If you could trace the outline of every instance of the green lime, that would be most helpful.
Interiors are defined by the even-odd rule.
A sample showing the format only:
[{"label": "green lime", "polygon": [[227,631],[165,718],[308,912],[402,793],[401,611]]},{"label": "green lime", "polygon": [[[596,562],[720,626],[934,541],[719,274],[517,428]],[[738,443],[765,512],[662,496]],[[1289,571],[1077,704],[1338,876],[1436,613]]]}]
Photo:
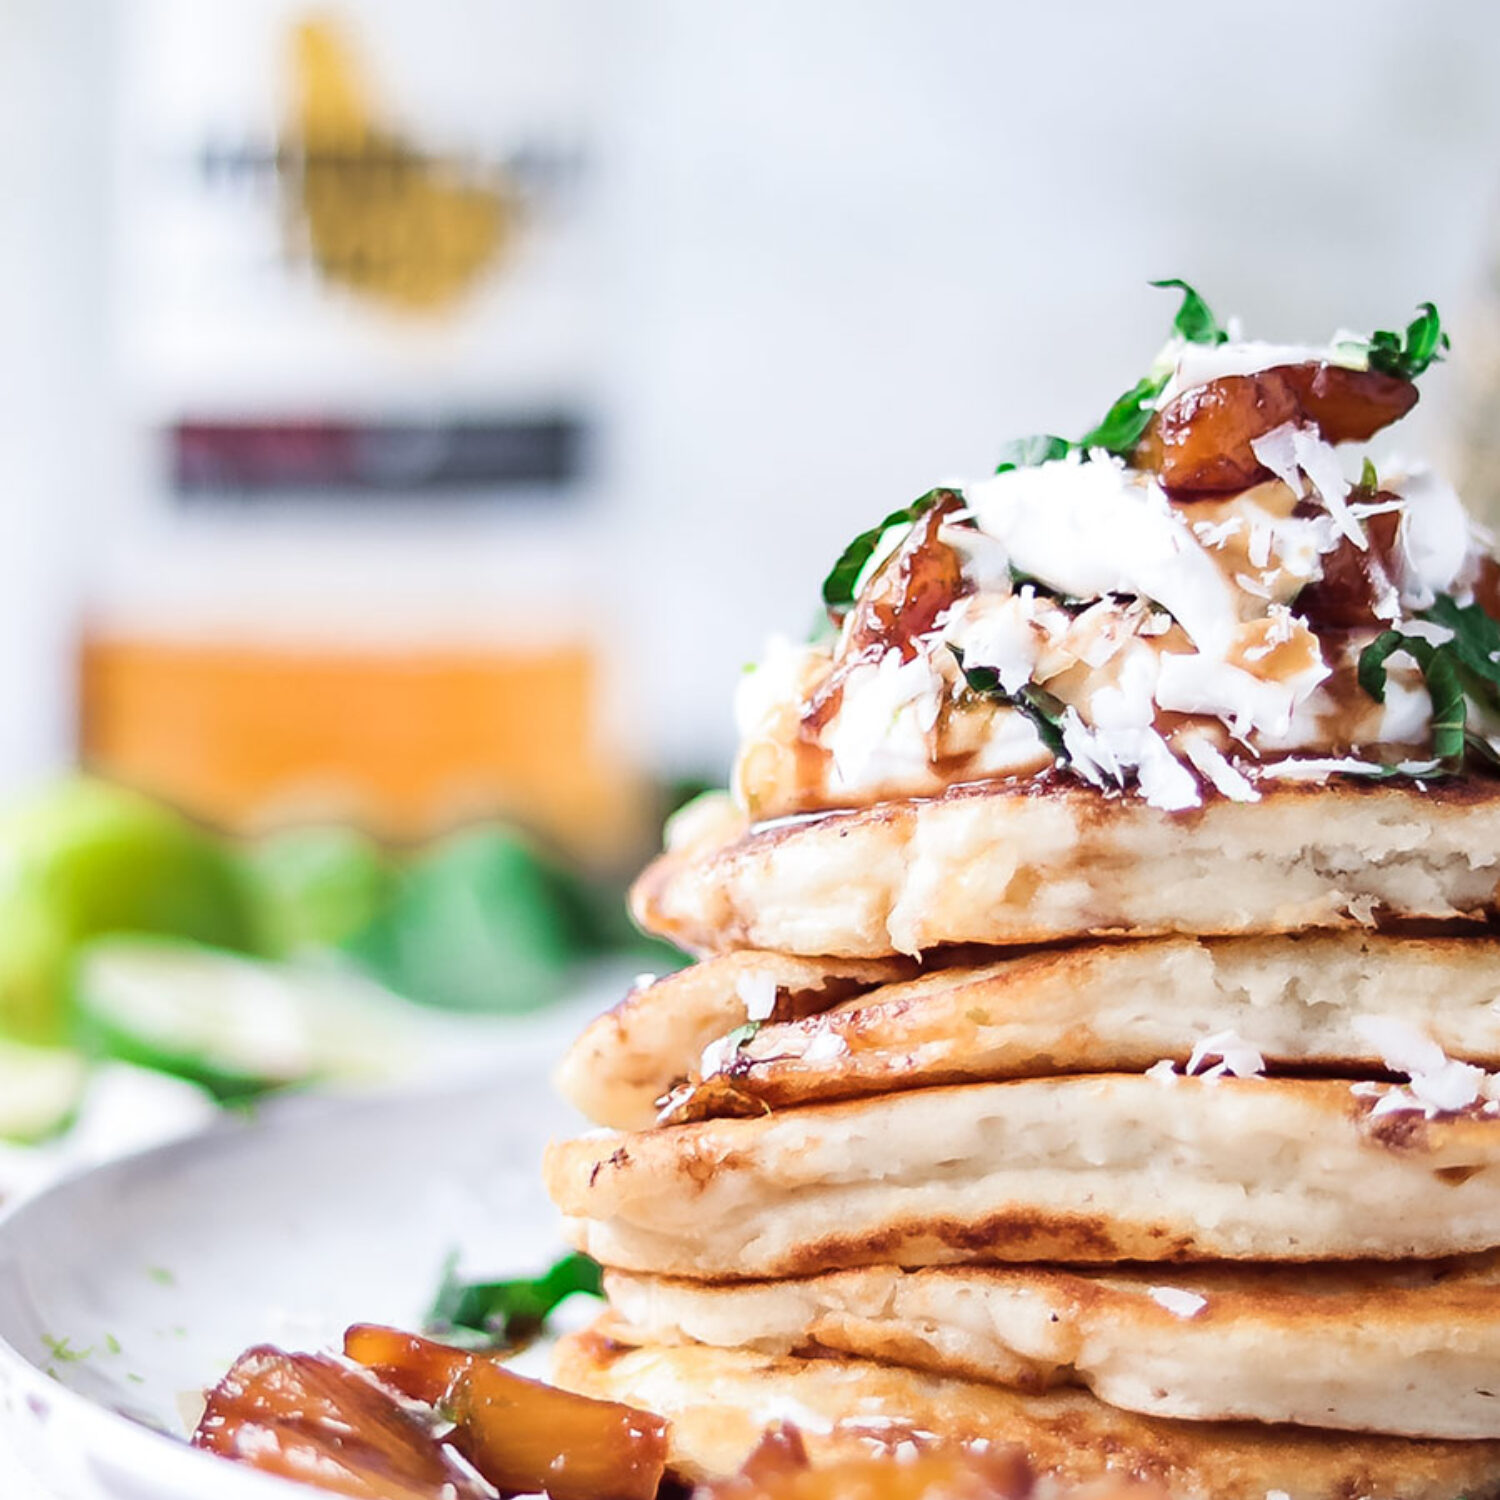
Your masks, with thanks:
[{"label": "green lime", "polygon": [[337,946],[372,923],[388,904],[395,887],[395,870],[378,842],[348,827],[327,826],[292,829],[262,837],[245,850],[244,862],[264,951],[275,956],[288,956],[304,950]]},{"label": "green lime", "polygon": [[418,1061],[422,1042],[417,1030],[421,1012],[351,973],[329,968],[272,963],[158,936],[118,936],[98,939],[81,949],[75,972],[73,1004],[83,1045],[93,1055],[115,1058],[191,1079],[225,1100],[243,1099],[269,1090],[319,1080],[382,1082],[400,1076]]},{"label": "green lime", "polygon": [[65,1032],[64,998],[73,950],[83,939],[106,932],[139,931],[170,933],[228,947],[250,947],[254,936],[242,876],[226,851],[209,833],[144,795],[91,778],[75,776],[0,812],[0,1031],[28,1040],[55,1041]]}]

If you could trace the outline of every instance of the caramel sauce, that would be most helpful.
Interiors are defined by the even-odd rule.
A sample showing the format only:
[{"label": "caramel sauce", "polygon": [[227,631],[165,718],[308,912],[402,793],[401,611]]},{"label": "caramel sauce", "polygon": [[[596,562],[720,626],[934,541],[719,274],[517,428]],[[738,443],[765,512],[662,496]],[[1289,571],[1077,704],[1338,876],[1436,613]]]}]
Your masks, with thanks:
[{"label": "caramel sauce", "polygon": [[830,757],[819,741],[824,730],[841,710],[849,675],[861,666],[876,665],[893,649],[907,662],[918,655],[918,639],[932,631],[939,617],[969,590],[958,553],[940,539],[941,527],[964,505],[960,495],[947,491],[913,526],[908,536],[875,573],[856,602],[831,672],[812,695],[801,716],[796,739],[796,780],[800,786],[821,785]]},{"label": "caramel sauce", "polygon": [[966,589],[958,553],[940,540],[941,526],[964,505],[958,494],[948,492],[915,522],[909,535],[878,570],[855,605],[847,631],[844,652],[853,662],[896,648],[905,662],[917,655],[916,640],[932,630],[939,615],[951,607]]},{"label": "caramel sauce", "polygon": [[1488,555],[1484,555],[1479,562],[1477,575],[1473,587],[1474,598],[1484,613],[1492,620],[1500,621],[1500,562]]},{"label": "caramel sauce", "polygon": [[1228,663],[1264,681],[1283,681],[1315,669],[1324,663],[1319,641],[1314,632],[1298,622],[1263,616],[1240,626],[1225,657]]}]

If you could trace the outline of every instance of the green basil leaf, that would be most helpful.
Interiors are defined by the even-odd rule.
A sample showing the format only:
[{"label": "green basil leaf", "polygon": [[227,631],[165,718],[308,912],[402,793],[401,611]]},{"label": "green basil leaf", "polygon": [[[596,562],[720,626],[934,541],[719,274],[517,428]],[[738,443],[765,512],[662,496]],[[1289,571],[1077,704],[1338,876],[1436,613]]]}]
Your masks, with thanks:
[{"label": "green basil leaf", "polygon": [[425,1331],[446,1340],[474,1346],[482,1344],[515,1343],[535,1336],[545,1325],[546,1319],[559,1303],[574,1292],[602,1293],[602,1276],[599,1264],[580,1252],[564,1256],[539,1277],[485,1282],[464,1282],[456,1276],[457,1255],[448,1257],[435,1300],[424,1322]]},{"label": "green basil leaf", "polygon": [[764,1023],[758,1020],[750,1020],[731,1030],[723,1039],[736,1053],[742,1049],[748,1041],[756,1035]]},{"label": "green basil leaf", "polygon": [[1356,672],[1360,687],[1379,703],[1385,702],[1388,657],[1401,650],[1412,656],[1420,668],[1432,703],[1432,737],[1434,757],[1446,767],[1454,768],[1463,762],[1467,717],[1467,703],[1460,658],[1449,643],[1436,647],[1428,640],[1387,629],[1362,651]]},{"label": "green basil leaf", "polygon": [[1173,325],[1176,333],[1188,342],[1199,344],[1218,345],[1228,341],[1228,333],[1220,324],[1202,297],[1186,282],[1177,278],[1151,281],[1152,287],[1181,290],[1183,299]]},{"label": "green basil leaf", "polygon": [[[1085,449],[1100,448],[1122,457],[1128,457],[1142,437],[1154,414],[1154,402],[1169,381],[1170,371],[1144,377],[1116,401],[1101,422],[1080,440],[1079,446]],[[1174,321],[1174,331],[1187,342],[1215,345],[1227,342],[1228,336],[1202,297],[1186,282],[1178,278],[1152,281],[1154,287],[1180,290],[1184,297]]]},{"label": "green basil leaf", "polygon": [[939,488],[927,492],[909,505],[894,511],[876,526],[858,535],[845,549],[823,582],[822,593],[825,605],[831,614],[841,613],[852,606],[859,575],[875,552],[885,534],[894,527],[913,523],[940,500],[955,492]]},{"label": "green basil leaf", "polygon": [[1363,462],[1359,487],[1364,490],[1373,493],[1379,490],[1378,473],[1375,464],[1367,457]]},{"label": "green basil leaf", "polygon": [[1376,330],[1367,341],[1367,356],[1370,369],[1405,380],[1414,380],[1428,369],[1432,363],[1441,361],[1445,352],[1451,347],[1449,337],[1443,330],[1438,312],[1430,301],[1419,305],[1418,315],[1407,326],[1404,335],[1388,330]]},{"label": "green basil leaf", "polygon": [[1016,709],[1033,724],[1043,742],[1057,760],[1067,760],[1062,733],[1062,717],[1066,706],[1060,700],[1037,685],[1029,683],[1014,694],[1007,692],[1001,685],[998,672],[988,667],[966,665],[962,650],[950,643],[949,647],[970,690],[982,696],[1006,703]]},{"label": "green basil leaf", "polygon": [[1454,640],[1447,645],[1466,669],[1490,688],[1500,688],[1500,628],[1477,603],[1461,607],[1450,596],[1440,594],[1430,608],[1422,612],[1423,618],[1454,631]]},{"label": "green basil leaf", "polygon": [[1144,377],[1113,404],[1102,421],[1080,439],[1079,446],[1086,450],[1100,448],[1122,457],[1128,457],[1144,433],[1154,414],[1154,402],[1166,385],[1170,374]]},{"label": "green basil leaf", "polygon": [[1386,659],[1405,646],[1406,638],[1397,630],[1386,630],[1376,637],[1361,653],[1357,667],[1357,680],[1362,690],[1378,703],[1385,703],[1387,679]]},{"label": "green basil leaf", "polygon": [[1456,655],[1445,648],[1429,648],[1429,656],[1425,662],[1418,658],[1433,705],[1432,738],[1434,756],[1442,763],[1457,766],[1464,760],[1467,726],[1467,698]]},{"label": "green basil leaf", "polygon": [[995,472],[1000,473],[1020,468],[1033,467],[1066,457],[1073,446],[1068,440],[1049,434],[1040,434],[1010,441],[1002,445]]}]

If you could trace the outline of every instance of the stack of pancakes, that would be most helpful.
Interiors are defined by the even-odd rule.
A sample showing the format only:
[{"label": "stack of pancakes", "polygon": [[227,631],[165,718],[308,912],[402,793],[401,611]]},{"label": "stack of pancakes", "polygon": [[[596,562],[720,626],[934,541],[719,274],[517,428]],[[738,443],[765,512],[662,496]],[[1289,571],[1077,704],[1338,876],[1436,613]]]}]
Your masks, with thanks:
[{"label": "stack of pancakes", "polygon": [[730,1472],[771,1422],[795,1422],[814,1456],[932,1441],[1021,1442],[1039,1471],[1065,1481],[1138,1475],[1177,1495],[1305,1500],[1477,1500],[1500,1493],[1500,1102],[1500,940],[1487,935],[1500,881],[1500,783],[1461,775],[1443,780],[1282,784],[1252,804],[1216,799],[1183,813],[1055,778],[980,786],[751,828],[724,803],[699,807],[636,887],[636,914],[646,927],[706,956],[682,973],[640,985],[582,1035],[559,1075],[565,1094],[605,1129],[552,1148],[548,1183],[578,1245],[604,1263],[610,1310],[594,1331],[563,1341],[561,1382],[671,1418],[674,1470],[688,1480]]},{"label": "stack of pancakes", "polygon": [[669,1416],[676,1472],[689,1479],[732,1471],[770,1422],[793,1421],[815,1461],[871,1446],[1018,1442],[1053,1487],[1124,1477],[1194,1500],[1480,1500],[1500,1493],[1500,1090],[1500,784],[1500,564],[1441,478],[1361,446],[1413,409],[1419,377],[1448,344],[1430,303],[1406,328],[1309,347],[1245,342],[1179,280],[1173,337],[1143,379],[1078,443],[1043,435],[1009,444],[991,475],[931,490],[851,541],[823,583],[829,638],[775,646],[739,687],[736,799],[704,802],[678,821],[633,898],[639,922],[702,958],[688,971],[638,987],[583,1035],[562,1068],[563,1091],[606,1130],[553,1148],[547,1172],[577,1243],[605,1265],[609,1313],[559,1354],[563,1382]]}]

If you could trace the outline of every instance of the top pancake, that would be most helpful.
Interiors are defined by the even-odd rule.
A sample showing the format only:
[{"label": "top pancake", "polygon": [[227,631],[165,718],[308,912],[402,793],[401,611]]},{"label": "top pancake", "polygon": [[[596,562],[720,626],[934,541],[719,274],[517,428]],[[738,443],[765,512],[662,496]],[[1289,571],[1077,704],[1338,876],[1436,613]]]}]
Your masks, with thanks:
[{"label": "top pancake", "polygon": [[1337,781],[1278,787],[1253,804],[1216,800],[1186,812],[1166,813],[1140,800],[1049,781],[960,787],[936,799],[903,801],[750,829],[730,816],[697,816],[639,879],[631,896],[636,919],[649,930],[698,953],[755,947],[797,955],[863,958],[922,953],[947,944],[1020,945],[1097,936],[1188,934],[1215,936],[1408,923],[1479,923],[1494,915],[1500,881],[1500,781],[1470,777],[1427,783]]}]

